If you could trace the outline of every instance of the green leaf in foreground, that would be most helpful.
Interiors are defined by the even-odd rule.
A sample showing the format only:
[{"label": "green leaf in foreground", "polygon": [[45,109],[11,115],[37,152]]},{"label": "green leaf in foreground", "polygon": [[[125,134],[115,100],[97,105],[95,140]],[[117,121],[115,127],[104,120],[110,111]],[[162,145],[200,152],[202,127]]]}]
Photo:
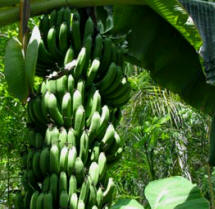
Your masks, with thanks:
[{"label": "green leaf in foreground", "polygon": [[36,26],[35,26],[32,32],[32,34],[28,44],[26,52],[25,65],[26,78],[28,85],[29,88],[32,93],[33,90],[34,78],[35,74],[37,61],[38,57],[38,53],[40,40],[41,38],[39,28]]},{"label": "green leaf in foreground", "polygon": [[135,200],[131,199],[122,199],[118,201],[117,200],[116,204],[111,207],[111,209],[144,209],[144,207]]},{"label": "green leaf in foreground", "polygon": [[205,209],[209,209],[209,205],[208,201],[201,196],[200,191],[196,185],[191,183],[191,182],[184,178],[179,176],[175,176],[177,177],[172,177],[159,180],[149,183],[145,190],[145,195],[148,200],[150,204],[152,209]]},{"label": "green leaf in foreground", "polygon": [[24,69],[25,69],[24,55],[22,49],[21,43],[16,39],[12,38],[14,39],[9,40],[9,41],[6,48],[5,57],[5,76],[8,86],[8,90],[10,94],[19,99],[24,102],[27,98],[28,94],[27,82],[26,81],[25,73]]}]

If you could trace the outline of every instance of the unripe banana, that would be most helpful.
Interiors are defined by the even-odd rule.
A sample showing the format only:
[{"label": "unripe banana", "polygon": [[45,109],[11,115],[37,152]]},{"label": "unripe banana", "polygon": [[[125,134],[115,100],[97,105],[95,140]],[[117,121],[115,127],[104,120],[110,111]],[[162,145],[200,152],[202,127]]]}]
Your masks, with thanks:
[{"label": "unripe banana", "polygon": [[93,96],[92,100],[92,104],[89,116],[87,120],[87,126],[88,126],[90,125],[93,114],[97,111],[98,112],[100,112],[101,108],[101,96],[98,90],[96,90]]},{"label": "unripe banana", "polygon": [[57,145],[52,145],[50,152],[50,171],[51,173],[55,173],[58,174],[59,172],[60,167],[59,163],[60,153],[59,155],[59,150]]},{"label": "unripe banana", "polygon": [[89,138],[86,132],[87,131],[83,131],[83,132],[80,139],[80,151],[79,156],[82,160],[83,163],[86,164],[88,157],[89,148],[88,150],[89,144]]},{"label": "unripe banana", "polygon": [[68,48],[68,26],[66,22],[63,22],[60,27],[59,36],[59,48],[62,53],[65,53]]},{"label": "unripe banana", "polygon": [[74,51],[72,46],[70,47],[68,48],[70,49],[68,49],[64,58],[64,65],[65,65],[73,61],[74,57]]},{"label": "unripe banana", "polygon": [[106,169],[107,160],[104,152],[101,152],[99,156],[98,162],[99,170],[99,178],[102,179],[105,173]]},{"label": "unripe banana", "polygon": [[100,115],[97,111],[95,112],[94,113],[92,117],[91,123],[89,129],[88,136],[89,134],[89,143],[92,144],[94,140],[94,139],[97,135],[96,136],[98,129],[99,131],[100,125],[100,119],[101,121],[100,116]]},{"label": "unripe banana", "polygon": [[68,140],[67,144],[68,142],[68,147],[71,147],[76,146],[76,141],[75,130],[72,128],[70,128],[68,132]]},{"label": "unripe banana", "polygon": [[59,126],[60,124],[60,126],[64,124],[63,117],[58,108],[57,99],[54,94],[50,93],[49,97],[48,98],[48,109],[51,116],[55,123],[56,122]]},{"label": "unripe banana", "polygon": [[73,193],[76,193],[77,189],[77,181],[75,176],[73,175],[71,175],[69,181],[69,196],[71,197]]},{"label": "unripe banana", "polygon": [[76,111],[78,108],[78,107],[82,105],[82,101],[83,101],[81,93],[77,90],[76,90],[73,95],[73,113],[76,113]]},{"label": "unripe banana", "polygon": [[59,193],[60,195],[63,191],[67,191],[68,187],[67,174],[66,173],[62,171],[60,174],[59,181]]},{"label": "unripe banana", "polygon": [[59,148],[61,149],[65,146],[67,145],[67,133],[66,129],[62,127],[60,130],[59,139]]},{"label": "unripe banana", "polygon": [[89,175],[90,183],[91,181],[93,185],[96,186],[98,182],[99,178],[99,167],[97,163],[96,162],[92,162],[89,169]]},{"label": "unripe banana", "polygon": [[87,84],[90,85],[92,84],[96,76],[100,66],[100,61],[98,59],[94,59],[90,67],[89,69],[88,67],[87,76]]},{"label": "unripe banana", "polygon": [[84,43],[89,36],[93,36],[94,30],[94,24],[92,19],[90,18],[92,17],[89,17],[85,24],[84,35],[84,39],[83,37]]},{"label": "unripe banana", "polygon": [[101,141],[102,143],[103,150],[105,151],[111,146],[114,141],[114,136],[115,130],[112,124],[110,124],[107,129],[104,136]]},{"label": "unripe banana", "polygon": [[72,209],[77,209],[78,203],[78,197],[76,193],[73,193],[70,197],[70,201],[69,208]]},{"label": "unripe banana", "polygon": [[62,101],[61,110],[64,120],[65,125],[68,127],[70,127],[72,124],[72,98],[70,93],[68,91],[63,97]]},{"label": "unripe banana", "polygon": [[73,146],[73,147],[69,149],[68,156],[67,171],[67,172],[69,176],[73,173],[74,173],[75,169],[75,164],[77,155],[77,151],[75,146]]},{"label": "unripe banana", "polygon": [[57,95],[60,100],[61,100],[63,96],[68,90],[68,77],[69,76],[65,75],[61,77],[56,80],[56,85]]},{"label": "unripe banana", "polygon": [[66,173],[68,161],[68,148],[65,146],[64,146],[61,151],[60,156],[60,164],[59,162],[60,166],[60,171],[65,171]]},{"label": "unripe banana", "polygon": [[80,106],[79,106],[75,114],[74,129],[77,137],[78,136],[79,136],[81,132],[84,128],[85,124],[85,111],[82,105]]},{"label": "unripe banana", "polygon": [[99,60],[102,55],[103,45],[103,39],[101,35],[99,33],[96,37],[95,42],[95,46],[93,56],[94,60],[95,58],[99,58]]},{"label": "unripe banana", "polygon": [[86,49],[87,48],[83,47],[80,52],[77,59],[77,64],[74,70],[74,76],[77,80],[82,74],[82,72],[84,68],[86,61]]}]

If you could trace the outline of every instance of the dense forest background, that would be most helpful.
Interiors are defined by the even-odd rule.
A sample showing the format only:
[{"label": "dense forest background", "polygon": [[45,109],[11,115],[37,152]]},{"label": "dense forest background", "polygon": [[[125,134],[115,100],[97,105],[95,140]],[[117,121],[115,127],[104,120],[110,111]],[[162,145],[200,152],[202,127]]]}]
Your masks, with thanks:
[{"label": "dense forest background", "polygon": [[[134,198],[146,205],[144,194],[144,188],[150,181],[166,177],[179,175],[185,177],[198,185],[206,198],[213,201],[211,189],[213,184],[215,184],[215,171],[210,177],[207,163],[208,153],[208,138],[209,126],[211,118],[188,106],[176,95],[165,89],[160,88],[151,78],[149,73],[144,70],[128,64],[126,72],[132,87],[133,92],[132,97],[128,104],[123,107],[123,113],[118,128],[120,134],[125,141],[124,151],[121,160],[112,166],[108,174],[113,176],[117,185],[117,199],[124,197]],[[7,91],[7,87],[3,73],[4,69],[4,51],[6,43],[9,37],[18,35],[18,26],[15,24],[6,27],[0,28],[0,208],[13,208],[13,200],[16,193],[21,187],[21,176],[22,172],[21,161],[21,154],[28,148],[25,140],[27,132],[26,124],[27,118],[25,105],[10,96]],[[30,25],[37,25],[37,19],[30,19]]]}]

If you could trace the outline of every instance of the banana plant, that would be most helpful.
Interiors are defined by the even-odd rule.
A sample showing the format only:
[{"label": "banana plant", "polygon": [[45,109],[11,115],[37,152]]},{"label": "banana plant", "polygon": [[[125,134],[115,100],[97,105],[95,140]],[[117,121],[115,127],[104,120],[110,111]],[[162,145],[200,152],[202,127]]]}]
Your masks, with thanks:
[{"label": "banana plant", "polygon": [[[23,160],[23,178],[24,194],[20,194],[17,198],[16,208],[51,208],[94,208],[110,208],[114,195],[114,183],[112,179],[106,177],[106,167],[120,157],[123,149],[122,140],[115,129],[120,118],[120,109],[130,98],[130,86],[124,73],[123,67],[126,60],[151,71],[152,77],[162,85],[179,94],[190,104],[210,114],[214,113],[215,102],[210,98],[214,96],[214,87],[205,83],[200,60],[197,52],[202,44],[201,39],[194,24],[190,23],[189,16],[178,1],[146,0],[142,1],[134,0],[116,1],[106,0],[102,1],[94,0],[79,1],[69,0],[60,2],[56,0],[46,1],[34,1],[31,5],[31,16],[40,15],[52,11],[41,18],[39,28],[35,27],[25,52],[17,39],[10,40],[6,50],[5,73],[10,92],[22,101],[27,102],[29,134],[29,149]],[[19,2],[1,0],[0,5],[0,26],[19,20]],[[113,7],[113,17],[108,16],[105,22],[97,21],[91,10],[71,10],[64,6],[83,7],[111,5],[118,5]],[[34,88],[34,75],[41,77],[42,81],[38,89]],[[16,78],[14,72],[19,73]]]}]

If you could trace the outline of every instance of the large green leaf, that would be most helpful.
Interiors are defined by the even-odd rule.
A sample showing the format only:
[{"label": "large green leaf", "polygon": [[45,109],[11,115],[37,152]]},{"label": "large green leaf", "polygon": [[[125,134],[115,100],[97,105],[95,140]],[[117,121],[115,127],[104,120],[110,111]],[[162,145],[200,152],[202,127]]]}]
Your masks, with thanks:
[{"label": "large green leaf", "polygon": [[195,184],[193,184],[185,178],[179,176],[177,177],[173,177],[167,178],[160,180],[154,181],[152,182],[146,187],[145,192],[146,197],[148,200],[152,209],[205,209],[209,209],[209,202],[201,196],[200,191]]},{"label": "large green leaf", "polygon": [[39,28],[36,26],[35,26],[32,32],[31,37],[28,44],[26,52],[25,63],[25,68],[26,78],[28,85],[29,88],[31,92],[33,92],[34,78],[36,69],[37,61],[38,57],[39,45],[41,38]]},{"label": "large green leaf", "polygon": [[18,98],[22,101],[26,101],[28,94],[28,89],[25,74],[25,69],[24,56],[21,44],[18,40],[13,38],[14,39],[9,40],[9,41],[6,48],[5,57],[5,77],[8,85],[8,89],[10,93],[14,96]]},{"label": "large green leaf", "polygon": [[[186,39],[183,31],[175,28],[160,15],[156,13],[153,9],[146,5],[147,6],[137,6],[115,7],[114,16],[115,32],[119,32],[129,30],[128,41],[129,54],[133,61],[134,58],[139,61],[141,66],[150,71],[152,78],[158,82],[162,86],[169,89],[174,92],[179,93],[184,100],[191,105],[204,111],[204,112],[212,114],[215,109],[215,88],[207,84],[206,84],[200,61],[199,54],[195,51],[198,47],[198,42],[195,35],[193,41],[188,41],[188,35]],[[197,33],[193,28],[189,38],[192,38],[192,33]],[[166,10],[161,8],[164,14]],[[171,1],[165,1],[166,4]],[[176,14],[175,18],[177,19],[178,15]],[[186,29],[186,25],[184,25],[184,30]],[[186,33],[190,34],[188,29]]]},{"label": "large green leaf", "polygon": [[116,204],[115,204],[110,208],[113,209],[132,209],[130,208],[135,209],[143,209],[145,208],[136,201],[137,200],[129,199],[122,199],[118,201],[117,200]]}]

